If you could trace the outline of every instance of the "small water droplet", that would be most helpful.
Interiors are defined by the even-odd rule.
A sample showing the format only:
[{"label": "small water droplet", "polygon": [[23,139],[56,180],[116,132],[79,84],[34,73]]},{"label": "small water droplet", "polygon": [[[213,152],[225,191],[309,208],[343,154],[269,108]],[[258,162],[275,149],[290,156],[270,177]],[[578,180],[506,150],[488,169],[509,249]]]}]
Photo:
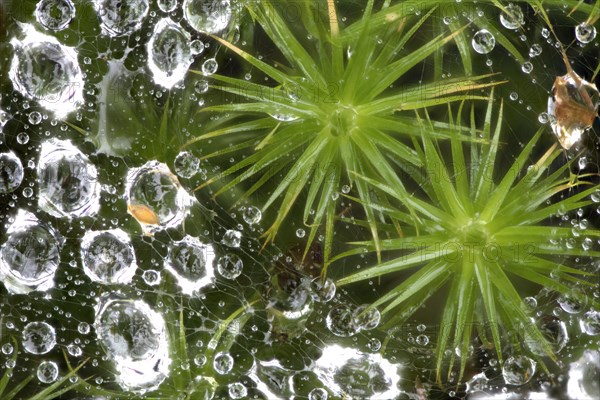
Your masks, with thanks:
[{"label": "small water droplet", "polygon": [[208,76],[212,75],[217,71],[218,65],[217,61],[213,58],[208,59],[203,62],[202,66],[202,71],[204,75]]},{"label": "small water droplet", "polygon": [[56,381],[58,378],[59,371],[56,363],[52,361],[42,361],[39,365],[37,369],[37,377],[40,382],[48,384]]},{"label": "small water droplet", "polygon": [[100,20],[103,33],[113,37],[126,35],[139,29],[149,10],[149,0],[129,0],[125,1],[119,0],[93,0],[95,8]]},{"label": "small water droplet", "polygon": [[227,279],[233,280],[240,276],[242,272],[243,268],[243,262],[240,257],[234,254],[227,254],[221,257],[220,257],[217,263],[217,269],[220,275]]},{"label": "small water droplet", "polygon": [[215,371],[219,374],[224,375],[228,373],[233,369],[234,361],[230,354],[226,353],[218,353],[215,357],[213,363],[213,367]]},{"label": "small water droplet", "polygon": [[589,24],[584,22],[576,26],[575,30],[575,34],[578,41],[584,44],[589,43],[595,39],[597,32],[595,26]]},{"label": "small water droplet", "polygon": [[304,238],[306,233],[304,229],[300,228],[296,230],[296,236],[299,238]]},{"label": "small water droplet", "polygon": [[201,33],[214,34],[219,32],[226,28],[230,21],[232,13],[230,2],[229,0],[184,0],[182,7],[184,17],[191,27]]},{"label": "small water droplet", "polygon": [[200,165],[200,161],[192,152],[184,151],[179,153],[176,157],[174,161],[174,169],[177,175],[183,178],[189,179],[197,173],[199,169]]},{"label": "small water droplet", "polygon": [[6,153],[0,153],[0,194],[4,194],[9,193],[17,189],[21,185],[24,175],[23,166],[20,159],[12,152],[8,152]]},{"label": "small water droplet", "polygon": [[500,21],[503,26],[508,29],[517,29],[521,27],[525,23],[524,16],[523,12],[519,5],[513,4],[511,3],[506,6],[506,11],[500,14]]},{"label": "small water droplet", "polygon": [[35,15],[38,23],[48,30],[59,31],[66,28],[75,16],[75,6],[71,0],[42,0],[38,2],[35,11]]},{"label": "small water droplet", "polygon": [[533,64],[531,62],[527,61],[525,62],[524,62],[521,68],[523,72],[528,74],[532,72],[533,68]]}]

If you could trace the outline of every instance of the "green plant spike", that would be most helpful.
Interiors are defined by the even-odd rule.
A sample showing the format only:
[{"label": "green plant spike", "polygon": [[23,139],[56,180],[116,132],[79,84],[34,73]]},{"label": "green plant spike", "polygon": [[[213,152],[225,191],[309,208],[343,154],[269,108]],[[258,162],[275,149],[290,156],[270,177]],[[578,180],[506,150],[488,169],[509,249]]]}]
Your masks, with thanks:
[{"label": "green plant spike", "polygon": [[[527,169],[528,162],[544,131],[539,128],[497,183],[489,177],[490,171],[497,170],[496,155],[501,145],[503,110],[501,103],[492,124],[494,102],[490,99],[484,122],[483,135],[490,139],[488,143],[465,142],[457,135],[451,139],[451,154],[454,167],[452,177],[435,139],[424,134],[417,149],[424,165],[436,166],[427,171],[430,184],[423,187],[427,200],[406,196],[405,188],[390,180],[380,182],[356,173],[357,180],[366,182],[399,201],[398,211],[413,209],[423,221],[420,233],[383,241],[379,244],[381,252],[398,251],[404,254],[337,279],[338,287],[388,275],[392,280],[395,272],[417,270],[374,302],[371,307],[381,307],[386,329],[400,323],[422,306],[433,293],[446,284],[450,284],[436,348],[437,366],[436,378],[440,384],[446,379],[443,370],[452,371],[456,359],[444,360],[444,353],[449,348],[466,352],[473,332],[471,328],[475,307],[483,307],[484,322],[489,326],[491,342],[482,337],[483,342],[493,345],[501,363],[503,359],[501,329],[523,326],[528,334],[512,345],[528,351],[522,340],[533,341],[550,360],[557,361],[553,349],[525,310],[521,296],[510,279],[516,277],[564,295],[568,294],[594,307],[600,306],[600,302],[581,291],[573,295],[573,285],[592,287],[598,274],[561,264],[556,257],[600,257],[600,252],[556,244],[572,238],[572,227],[558,227],[544,224],[560,210],[567,212],[592,204],[588,197],[600,189],[586,180],[589,174],[565,177],[573,160],[548,173],[553,162],[562,152],[554,144]],[[339,255],[336,260],[357,254],[364,250],[374,251],[378,246],[372,241],[354,243],[358,248]],[[479,162],[466,166],[465,146]],[[466,357],[462,357],[458,366],[460,382],[466,367]],[[600,230],[586,229],[585,236],[594,239],[600,237]],[[567,194],[550,205],[545,203],[559,193]],[[458,116],[450,121],[461,122],[463,108],[461,104]],[[496,251],[494,258],[486,252],[493,246]],[[542,357],[536,354],[537,362],[545,369]],[[568,194],[575,187],[582,188],[578,193]]]},{"label": "green plant spike", "polygon": [[[304,214],[304,224],[310,228],[304,253],[308,254],[311,244],[323,229],[326,241],[332,240],[335,220],[335,202],[331,197],[340,190],[334,184],[348,182],[356,191],[361,203],[370,203],[373,190],[378,197],[387,197],[385,193],[365,180],[356,180],[354,173],[377,179],[394,180],[396,185],[402,185],[395,172],[395,165],[399,162],[419,167],[423,164],[416,152],[403,142],[403,138],[425,134],[438,138],[449,139],[457,134],[446,122],[433,121],[430,127],[415,131],[420,124],[409,112],[437,105],[468,100],[487,100],[487,96],[473,95],[474,91],[502,84],[491,74],[450,79],[440,83],[388,90],[391,85],[464,31],[440,35],[414,50],[399,52],[433,14],[433,8],[420,17],[404,15],[405,22],[415,20],[410,29],[398,31],[398,21],[374,21],[373,0],[366,3],[357,34],[348,36],[345,31],[355,26],[342,27],[333,1],[321,0],[328,11],[328,17],[310,22],[306,28],[326,49],[315,56],[289,28],[270,1],[251,3],[247,9],[283,56],[287,66],[273,66],[225,39],[213,37],[221,44],[275,82],[275,86],[215,74],[205,78],[213,81],[213,88],[234,96],[233,102],[203,108],[202,112],[232,113],[240,121],[226,128],[206,132],[188,141],[184,147],[198,145],[209,139],[221,138],[233,141],[231,148],[206,154],[203,158],[216,160],[225,155],[246,155],[229,168],[196,188],[200,190],[232,174],[232,179],[215,191],[214,196],[218,196],[253,179],[254,183],[240,199],[245,200],[269,181],[268,175],[274,171],[287,171],[271,191],[262,208],[264,216],[270,208],[278,207],[264,236],[265,244],[272,242],[305,191],[307,195],[301,208]],[[370,207],[364,207],[372,237],[379,243],[377,215]],[[383,32],[387,46],[372,46],[372,31],[375,27]],[[323,277],[329,265],[330,252],[326,243]],[[461,131],[458,137],[466,141],[481,141]],[[302,1],[302,6],[315,12],[316,4]],[[340,50],[351,48],[352,56],[341,57]],[[392,217],[391,221],[400,232],[403,225]],[[235,134],[244,132],[244,140],[238,142]],[[276,116],[271,122],[265,115]]]}]

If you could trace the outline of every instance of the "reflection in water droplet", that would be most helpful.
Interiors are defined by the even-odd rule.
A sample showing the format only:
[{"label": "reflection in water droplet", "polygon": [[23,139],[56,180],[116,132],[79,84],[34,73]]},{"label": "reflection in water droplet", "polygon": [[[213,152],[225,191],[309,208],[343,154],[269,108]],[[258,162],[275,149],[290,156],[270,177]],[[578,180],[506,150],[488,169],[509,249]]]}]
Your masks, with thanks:
[{"label": "reflection in water droplet", "polygon": [[198,171],[200,166],[200,161],[194,154],[184,151],[179,153],[176,157],[174,161],[174,169],[177,175],[181,177],[186,179],[190,178],[195,175]]},{"label": "reflection in water droplet", "polygon": [[242,215],[245,222],[249,225],[254,225],[260,222],[262,215],[260,209],[254,206],[247,206],[243,211]]},{"label": "reflection in water droplet", "polygon": [[475,33],[472,40],[472,46],[475,51],[480,54],[487,54],[492,51],[495,46],[495,39],[493,35],[487,29],[482,29]]},{"label": "reflection in water droplet", "polygon": [[75,16],[75,7],[71,0],[40,0],[36,6],[35,15],[38,22],[45,28],[49,30],[58,31],[66,28]]},{"label": "reflection in water droplet", "polygon": [[53,138],[43,143],[41,148],[40,157],[37,167],[39,190],[38,204],[40,209],[56,217],[82,217],[96,214],[100,206],[100,185],[97,178],[97,170],[87,157],[69,141],[58,140]]},{"label": "reflection in water droplet", "polygon": [[50,352],[56,344],[56,335],[55,328],[48,323],[35,321],[27,324],[24,328],[22,334],[22,342],[24,350],[29,353],[38,355]]},{"label": "reflection in water droplet", "polygon": [[239,248],[241,244],[242,233],[238,231],[229,229],[231,230],[226,231],[222,238],[221,243],[227,246],[234,248]]},{"label": "reflection in water droplet", "polygon": [[0,153],[0,194],[10,193],[18,188],[21,184],[23,179],[24,173],[22,164],[19,158],[12,152],[8,152],[6,153]]},{"label": "reflection in water droplet", "polygon": [[321,381],[337,398],[378,399],[395,399],[401,394],[398,385],[400,380],[399,365],[392,364],[379,354],[363,354],[352,348],[345,348],[338,345],[324,347],[322,355],[315,363],[314,371]]},{"label": "reflection in water droplet", "polygon": [[81,241],[81,255],[84,272],[93,281],[100,282],[106,284],[122,284],[129,283],[135,274],[137,266],[133,247],[127,234],[122,229],[115,229],[104,231],[87,231]]},{"label": "reflection in water droplet", "polygon": [[353,322],[355,326],[359,329],[364,330],[371,330],[377,327],[379,324],[381,317],[379,310],[375,308],[370,308],[369,304],[364,304],[359,306],[354,310],[353,315]]},{"label": "reflection in water droplet", "polygon": [[37,377],[40,382],[47,384],[51,383],[57,380],[59,371],[56,363],[52,361],[44,361],[40,363],[37,369]]},{"label": "reflection in water droplet", "polygon": [[517,29],[521,27],[525,22],[523,12],[519,5],[513,4],[512,3],[506,6],[506,12],[502,12],[500,16],[500,21],[503,26],[508,29]]},{"label": "reflection in water droplet", "polygon": [[129,0],[125,1],[119,0],[94,0],[94,5],[100,20],[103,33],[113,36],[126,35],[140,28],[143,20],[148,12],[149,6],[148,0]]},{"label": "reflection in water droplet", "polygon": [[[565,347],[569,339],[565,323],[558,318],[550,315],[546,315],[536,320],[536,323],[540,332],[544,337],[554,353],[557,354]],[[525,342],[529,349],[532,353],[541,356],[547,355],[545,349],[539,341],[533,337],[527,335]]]},{"label": "reflection in water droplet", "polygon": [[19,209],[14,221],[7,229],[8,240],[0,247],[0,276],[5,286],[11,293],[22,294],[35,290],[44,291],[54,286],[54,276],[60,262],[60,251],[62,244],[62,240],[52,228],[42,223],[32,214]]},{"label": "reflection in water droplet", "polygon": [[227,353],[218,353],[215,357],[213,363],[213,367],[215,371],[219,374],[224,375],[228,373],[233,369],[234,361],[231,355]]},{"label": "reflection in water droplet", "polygon": [[505,362],[502,368],[502,374],[506,383],[512,385],[522,385],[530,381],[536,371],[536,362],[525,356],[520,356],[514,357],[510,356]]},{"label": "reflection in water droplet", "polygon": [[569,400],[596,400],[600,398],[600,352],[597,350],[586,350],[580,358],[571,364],[568,373],[567,392]]},{"label": "reflection in water droplet", "polygon": [[204,75],[208,76],[212,75],[217,71],[218,65],[217,61],[213,58],[204,61],[202,65],[202,71]]},{"label": "reflection in water droplet", "polygon": [[109,297],[99,301],[96,307],[96,313],[94,325],[99,343],[114,362],[117,375],[117,381],[123,389],[136,391],[140,393],[154,389],[165,379],[168,374],[171,361],[168,355],[168,344],[163,316],[152,310],[144,301],[119,299]]},{"label": "reflection in water droplet", "polygon": [[597,32],[595,26],[589,24],[584,22],[576,26],[575,31],[576,37],[578,41],[584,44],[589,43],[595,39]]},{"label": "reflection in water droplet", "polygon": [[193,60],[190,45],[190,35],[179,26],[168,18],[164,18],[155,25],[153,34],[147,44],[148,60],[148,65],[153,77],[155,83],[169,89],[182,80],[183,80],[188,69]]},{"label": "reflection in water droplet", "polygon": [[24,36],[23,41],[14,38],[10,41],[15,50],[9,73],[9,77],[13,84],[14,88],[27,98],[38,101],[40,105],[54,113],[57,118],[62,118],[77,108],[79,104],[83,102],[83,90],[84,84],[82,72],[79,66],[75,49],[60,44],[56,38],[37,32],[30,24],[21,24]]},{"label": "reflection in water droplet", "polygon": [[172,174],[166,165],[157,161],[149,161],[141,167],[130,169],[127,176],[125,193],[128,205],[128,211],[140,224],[146,233],[150,234],[159,229],[175,227],[183,221],[193,200],[181,186],[176,176]]},{"label": "reflection in water droplet", "polygon": [[183,5],[183,9],[184,17],[191,27],[201,33],[214,34],[219,32],[226,28],[231,18],[231,6],[229,0],[184,0]]},{"label": "reflection in water droplet", "polygon": [[354,311],[350,306],[343,304],[339,304],[331,309],[328,314],[326,320],[326,326],[334,335],[342,337],[348,337],[357,333],[359,329],[354,322]]},{"label": "reflection in water droplet", "polygon": [[174,11],[177,6],[177,0],[157,0],[157,3],[161,11],[168,13]]},{"label": "reflection in water droplet", "polygon": [[580,321],[580,326],[582,331],[586,334],[592,336],[600,335],[600,312],[592,310],[593,311],[586,312],[583,316]]},{"label": "reflection in water droplet", "polygon": [[240,276],[242,272],[243,268],[243,262],[240,257],[234,254],[227,254],[221,257],[220,257],[217,263],[217,269],[220,275],[227,279],[233,280]]},{"label": "reflection in water droplet", "polygon": [[198,290],[213,282],[214,276],[213,264],[215,256],[213,247],[209,244],[204,244],[194,237],[186,236],[181,241],[173,242],[169,248],[165,269],[171,273],[176,279],[179,286],[184,294],[189,295]]}]

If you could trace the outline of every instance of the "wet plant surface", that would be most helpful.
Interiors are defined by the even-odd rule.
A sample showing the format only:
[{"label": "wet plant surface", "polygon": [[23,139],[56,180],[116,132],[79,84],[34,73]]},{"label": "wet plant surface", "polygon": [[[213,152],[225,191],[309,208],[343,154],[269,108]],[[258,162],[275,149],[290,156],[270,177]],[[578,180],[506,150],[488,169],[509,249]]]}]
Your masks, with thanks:
[{"label": "wet plant surface", "polygon": [[592,1],[551,1],[231,0],[89,0],[28,0],[0,3],[0,399],[417,399],[595,399],[600,397],[600,204],[598,106],[600,3]]}]

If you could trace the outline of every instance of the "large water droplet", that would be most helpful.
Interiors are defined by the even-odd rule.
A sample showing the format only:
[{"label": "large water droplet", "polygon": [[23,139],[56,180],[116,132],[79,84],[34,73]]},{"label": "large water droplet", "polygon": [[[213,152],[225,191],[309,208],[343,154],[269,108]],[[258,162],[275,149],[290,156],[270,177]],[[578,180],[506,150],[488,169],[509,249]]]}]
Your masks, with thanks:
[{"label": "large water droplet", "polygon": [[218,33],[227,27],[231,18],[231,6],[229,0],[184,0],[183,6],[184,17],[191,27],[199,32],[211,34]]},{"label": "large water droplet", "polygon": [[152,310],[144,301],[109,298],[101,299],[96,308],[96,315],[94,325],[99,342],[110,358],[114,361],[117,374],[117,382],[126,390],[132,390],[142,392],[156,388],[165,379],[168,374],[171,361],[168,355],[168,344],[163,316]]},{"label": "large water droplet", "polygon": [[242,233],[239,231],[231,229],[226,231],[222,238],[221,243],[229,247],[235,248],[239,248],[241,244]]},{"label": "large water droplet", "polygon": [[[559,353],[566,345],[569,339],[565,323],[558,318],[550,315],[546,315],[536,321],[536,323],[540,332],[544,337],[554,353]],[[527,335],[525,341],[532,353],[541,356],[547,356],[546,351],[544,346],[536,339],[530,335]]]},{"label": "large water droplet", "polygon": [[35,14],[37,21],[45,28],[49,30],[58,31],[66,28],[75,16],[75,6],[71,0],[40,0],[36,7]]},{"label": "large water droplet", "polygon": [[359,329],[355,324],[355,319],[354,311],[349,305],[341,304],[332,308],[329,312],[326,319],[326,326],[334,335],[342,337],[348,337],[357,333]]},{"label": "large water droplet", "polygon": [[193,200],[181,186],[176,176],[172,174],[166,165],[157,161],[149,161],[141,167],[130,169],[127,175],[126,186],[126,195],[128,206],[128,211],[140,224],[146,233],[150,234],[159,229],[175,227],[183,221]]},{"label": "large water droplet", "polygon": [[472,39],[472,46],[475,51],[480,54],[487,54],[492,51],[495,46],[495,39],[492,33],[485,29],[482,29],[475,33]]},{"label": "large water droplet", "polygon": [[83,100],[83,89],[84,85],[83,76],[78,63],[75,49],[61,44],[53,37],[37,32],[30,24],[21,24],[25,36],[22,41],[14,38],[10,41],[15,50],[9,73],[9,77],[13,84],[14,88],[27,98],[37,100],[40,105],[54,113],[57,118],[62,118],[77,108]]},{"label": "large water droplet", "polygon": [[47,384],[51,383],[57,380],[59,372],[58,366],[55,362],[51,361],[42,361],[37,369],[37,377],[40,382]]},{"label": "large water droplet", "polygon": [[217,263],[217,269],[220,275],[227,279],[233,280],[240,276],[242,272],[243,268],[243,262],[240,257],[234,254],[227,254],[221,257],[220,257]]},{"label": "large water droplet", "polygon": [[314,371],[323,384],[332,392],[336,398],[371,399],[394,399],[400,397],[400,390],[398,386],[400,379],[399,366],[391,363],[379,354],[363,354],[352,348],[346,348],[336,345],[324,347],[322,355],[315,363]]},{"label": "large water droplet", "polygon": [[578,41],[585,44],[590,42],[594,40],[597,32],[595,26],[589,24],[584,22],[576,26],[575,31],[576,37]]},{"label": "large water droplet", "polygon": [[523,25],[525,21],[523,12],[519,5],[513,4],[512,3],[506,6],[506,12],[502,12],[500,16],[500,21],[502,25],[506,28],[511,29],[518,29]]},{"label": "large water droplet", "polygon": [[227,353],[218,353],[215,357],[213,363],[213,367],[215,371],[219,374],[224,375],[228,373],[233,369],[234,361],[233,357]]},{"label": "large water droplet", "polygon": [[84,272],[91,280],[107,284],[122,284],[129,283],[135,274],[137,266],[133,247],[127,234],[120,229],[103,231],[88,231],[81,240],[81,254]]},{"label": "large water droplet", "polygon": [[19,158],[12,152],[7,152],[5,153],[0,153],[0,194],[10,193],[16,189],[21,185],[23,179],[24,173],[22,164]]},{"label": "large water droplet", "polygon": [[149,6],[148,0],[129,0],[125,1],[119,0],[94,0],[94,5],[100,20],[103,33],[113,36],[126,35],[140,28],[143,20],[148,12]]},{"label": "large water droplet", "polygon": [[177,6],[177,0],[157,0],[157,3],[161,11],[168,13],[174,11]]},{"label": "large water droplet", "polygon": [[165,268],[174,275],[183,293],[189,295],[211,283],[214,278],[213,264],[215,256],[213,247],[209,244],[204,244],[194,237],[186,236],[181,241],[173,242],[169,247],[167,261]]},{"label": "large water droplet", "polygon": [[33,290],[46,290],[54,286],[53,278],[60,262],[60,251],[62,244],[62,240],[52,228],[42,223],[32,214],[20,209],[14,221],[7,229],[8,240],[3,244],[0,250],[0,277],[9,292],[20,294],[29,292]]},{"label": "large water droplet", "polygon": [[324,281],[318,277],[312,280],[310,287],[313,293],[313,299],[318,302],[326,303],[333,299],[335,295],[336,291],[336,287],[334,281],[327,277]]},{"label": "large water droplet", "polygon": [[364,304],[357,307],[353,312],[354,318],[353,317],[354,324],[358,329],[365,330],[371,330],[377,327],[379,324],[381,317],[379,310],[376,308],[370,308],[369,304]]},{"label": "large water droplet", "polygon": [[600,312],[592,310],[593,311],[586,312],[582,317],[580,321],[580,326],[582,331],[588,335],[593,336],[600,335]]},{"label": "large water droplet", "polygon": [[179,82],[184,79],[186,73],[192,61],[192,53],[189,44],[191,40],[190,35],[177,24],[165,17],[155,25],[154,31],[147,44],[148,60],[148,66],[153,76],[154,82],[166,88],[170,88]]},{"label": "large water droplet", "polygon": [[568,373],[567,392],[569,400],[596,400],[600,398],[600,352],[597,350],[586,350],[580,358],[571,364]]},{"label": "large water droplet", "polygon": [[197,173],[199,169],[200,165],[200,161],[194,154],[184,151],[179,153],[176,157],[174,161],[174,169],[177,175],[183,178],[189,179]]},{"label": "large water droplet", "polygon": [[46,322],[35,321],[27,324],[24,328],[22,334],[22,342],[24,350],[29,353],[38,355],[50,352],[56,344],[56,332],[54,327]]},{"label": "large water droplet", "polygon": [[42,144],[37,170],[38,175],[39,191],[38,206],[44,211],[55,217],[82,217],[96,214],[100,206],[100,194],[101,186],[98,181],[96,168],[83,153],[69,141],[63,141],[52,138]]},{"label": "large water droplet", "polygon": [[514,357],[510,356],[505,362],[502,368],[502,374],[506,383],[512,385],[522,385],[530,381],[536,370],[536,362],[525,356],[518,356]]},{"label": "large water droplet", "polygon": [[260,209],[254,206],[249,206],[244,209],[242,214],[243,216],[244,221],[249,225],[254,225],[260,222],[262,215]]}]

